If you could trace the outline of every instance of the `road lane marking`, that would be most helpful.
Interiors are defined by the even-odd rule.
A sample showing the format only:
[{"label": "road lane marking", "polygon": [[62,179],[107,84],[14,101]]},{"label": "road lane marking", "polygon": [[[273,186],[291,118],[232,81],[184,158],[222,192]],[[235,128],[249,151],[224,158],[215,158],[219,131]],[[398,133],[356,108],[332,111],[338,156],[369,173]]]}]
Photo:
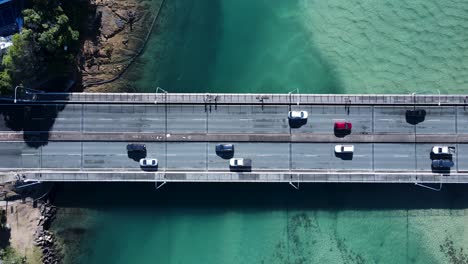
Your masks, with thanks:
[{"label": "road lane marking", "polygon": [[438,119],[430,119],[425,121],[429,121],[430,122],[431,121],[435,122],[439,122],[442,120]]},{"label": "road lane marking", "polygon": [[318,155],[316,154],[307,154],[304,156],[309,157],[318,157]]},{"label": "road lane marking", "polygon": [[104,121],[111,121],[115,119],[110,118],[100,118],[97,120]]},{"label": "road lane marking", "polygon": [[269,157],[274,155],[272,154],[259,154],[256,156],[263,157]]},{"label": "road lane marking", "polygon": [[177,156],[177,154],[166,154],[166,156],[173,156],[171,157],[176,156]]},{"label": "road lane marking", "polygon": [[409,157],[409,155],[400,155],[396,154],[398,155],[393,155],[394,157],[398,157],[402,158],[405,157]]},{"label": "road lane marking", "polygon": [[41,155],[46,156],[50,156],[59,155],[74,156],[80,156],[82,155],[78,153],[74,154],[70,154],[56,153],[44,153]]},{"label": "road lane marking", "polygon": [[367,155],[353,155],[356,157],[365,157]]},{"label": "road lane marking", "polygon": [[384,121],[394,121],[394,119],[379,119],[377,120]]},{"label": "road lane marking", "polygon": [[191,120],[195,121],[204,121],[207,119],[203,118],[196,118]]},{"label": "road lane marking", "polygon": [[251,121],[255,119],[253,119],[238,119],[241,121]]}]

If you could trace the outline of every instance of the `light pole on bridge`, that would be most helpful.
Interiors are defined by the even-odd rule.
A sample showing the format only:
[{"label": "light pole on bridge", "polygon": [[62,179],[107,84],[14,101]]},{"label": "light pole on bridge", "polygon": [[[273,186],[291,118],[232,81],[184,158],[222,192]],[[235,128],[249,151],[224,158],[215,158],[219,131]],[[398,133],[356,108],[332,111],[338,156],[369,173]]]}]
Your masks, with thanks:
[{"label": "light pole on bridge", "polygon": [[291,96],[292,98],[292,93],[295,92],[298,94],[297,106],[299,106],[300,103],[299,100],[300,102],[299,98],[300,100],[299,95],[299,89],[297,88],[293,89],[292,91],[288,92],[288,93],[290,100],[290,104],[292,103],[292,99]]},{"label": "light pole on bridge", "polygon": [[[411,93],[411,94],[413,98],[413,102],[414,106],[416,104],[415,97],[418,93],[419,94],[427,92],[431,92],[429,91],[423,91],[419,92],[415,92]],[[436,90],[438,93],[438,106],[441,106],[441,93],[439,89],[436,89]]]},{"label": "light pole on bridge", "polygon": [[155,99],[154,104],[157,104],[157,93],[160,91],[164,92],[167,97],[168,92],[160,87],[158,85],[155,90]]},{"label": "light pole on bridge", "polygon": [[14,94],[14,103],[18,102],[17,101],[17,89],[20,88],[25,88],[21,85],[19,85],[15,87]]}]

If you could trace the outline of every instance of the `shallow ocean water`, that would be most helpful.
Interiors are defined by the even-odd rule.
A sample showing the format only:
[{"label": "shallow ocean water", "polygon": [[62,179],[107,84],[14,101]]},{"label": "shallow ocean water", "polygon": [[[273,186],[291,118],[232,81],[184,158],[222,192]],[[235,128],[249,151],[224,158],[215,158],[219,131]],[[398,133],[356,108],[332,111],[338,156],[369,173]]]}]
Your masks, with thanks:
[{"label": "shallow ocean water", "polygon": [[[60,209],[53,227],[60,239],[65,242],[66,263],[288,263],[343,263],[350,264],[375,263],[468,263],[466,226],[468,222],[466,186],[444,186],[442,193],[407,185],[305,185],[297,192],[287,185],[169,184],[156,192],[151,184],[78,184],[60,186],[55,200]],[[167,0],[156,28],[143,54],[124,77],[140,91],[153,92],[158,85],[170,92],[193,92],[286,93],[297,88],[302,93],[438,93],[465,93],[468,76],[468,1],[440,0],[385,0],[381,1],[363,0],[300,0],[278,1],[255,0]]]},{"label": "shallow ocean water", "polygon": [[433,93],[465,93],[468,79],[468,34],[468,2],[448,0],[435,1],[405,0],[384,1],[356,0],[332,0],[328,1],[310,0],[273,1],[261,0],[167,0],[159,18],[160,26],[155,29],[144,53],[127,75],[139,91],[153,91],[157,85],[171,92],[239,92],[243,93],[264,92],[286,93],[297,88],[303,93]]},{"label": "shallow ocean water", "polygon": [[[465,252],[468,239],[466,231],[468,199],[465,186],[444,186],[443,191],[437,192],[410,185],[303,184],[299,192],[286,184],[178,184],[172,183],[156,191],[152,184],[67,184],[59,187],[56,199],[57,205],[61,208],[53,228],[60,239],[66,242],[67,263],[285,263],[466,263],[468,256]],[[79,194],[84,190],[88,193],[84,197]]]}]

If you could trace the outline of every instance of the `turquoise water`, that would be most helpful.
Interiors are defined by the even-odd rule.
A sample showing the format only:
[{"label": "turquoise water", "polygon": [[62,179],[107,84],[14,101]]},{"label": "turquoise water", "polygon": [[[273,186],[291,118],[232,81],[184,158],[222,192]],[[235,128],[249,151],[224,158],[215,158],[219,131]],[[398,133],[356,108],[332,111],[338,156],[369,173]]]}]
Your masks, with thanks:
[{"label": "turquoise water", "polygon": [[[445,186],[442,192],[436,192],[410,185],[370,185],[304,184],[298,192],[286,184],[191,184],[168,184],[156,192],[152,184],[81,184],[63,186],[58,190],[56,200],[61,209],[54,227],[56,234],[68,244],[66,263],[299,263],[467,263],[466,244],[468,240],[466,228],[468,199],[465,186]],[[84,197],[79,195],[84,191],[88,194]]]},{"label": "turquoise water", "polygon": [[[468,225],[466,187],[445,186],[443,192],[434,192],[410,185],[305,185],[297,192],[287,185],[239,185],[169,184],[157,192],[152,185],[66,185],[58,190],[56,202],[61,208],[53,228],[65,243],[66,263],[202,263],[207,264],[230,263],[341,263],[350,264],[375,263],[468,263],[466,226]],[[401,93],[420,92],[465,93],[468,80],[468,2],[441,0],[385,0],[379,1],[347,0],[292,0],[284,1],[250,0],[167,0],[153,34],[143,55],[124,77],[140,91],[152,91],[159,86],[171,92],[288,92],[296,88],[303,93]],[[146,1],[154,7],[157,1]]]},{"label": "turquoise water", "polygon": [[437,88],[443,93],[466,93],[468,78],[468,2],[447,0],[386,0],[382,1],[342,0],[321,1],[317,0],[297,0],[281,1],[253,0],[170,0],[163,8],[159,20],[160,26],[155,29],[145,52],[128,76],[139,91],[152,91],[159,86],[171,92],[288,92],[297,88],[304,93],[409,93],[414,92],[437,93]]}]

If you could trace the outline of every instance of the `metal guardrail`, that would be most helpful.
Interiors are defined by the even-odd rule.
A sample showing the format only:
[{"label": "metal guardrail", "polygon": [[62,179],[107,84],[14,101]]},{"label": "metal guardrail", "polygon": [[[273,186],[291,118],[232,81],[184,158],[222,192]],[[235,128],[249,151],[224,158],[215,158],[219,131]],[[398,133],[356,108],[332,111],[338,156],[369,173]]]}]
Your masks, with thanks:
[{"label": "metal guardrail", "polygon": [[227,172],[223,173],[203,172],[85,172],[41,172],[27,172],[23,174],[25,179],[34,181],[73,182],[87,181],[92,182],[253,182],[264,183],[268,182],[275,183],[328,183],[395,183],[428,184],[451,183],[468,183],[468,173],[462,173],[444,174],[409,172],[407,174],[401,173],[382,172],[356,173],[332,173],[328,172],[300,173],[294,172],[290,173],[286,172],[268,173],[257,172],[241,173]]},{"label": "metal guardrail", "polygon": [[90,104],[94,103],[121,104],[160,104],[164,103],[173,104],[246,104],[287,105],[292,104],[347,105],[411,105],[415,104],[424,105],[466,105],[468,100],[468,96],[464,95],[421,95],[417,94],[407,95],[390,94],[386,95],[382,95],[372,94],[368,95],[362,94],[349,94],[345,95],[327,94],[228,94],[222,93],[218,94],[200,93],[39,93],[34,101],[18,97],[18,102],[39,103],[70,103],[81,104],[86,103]]}]

